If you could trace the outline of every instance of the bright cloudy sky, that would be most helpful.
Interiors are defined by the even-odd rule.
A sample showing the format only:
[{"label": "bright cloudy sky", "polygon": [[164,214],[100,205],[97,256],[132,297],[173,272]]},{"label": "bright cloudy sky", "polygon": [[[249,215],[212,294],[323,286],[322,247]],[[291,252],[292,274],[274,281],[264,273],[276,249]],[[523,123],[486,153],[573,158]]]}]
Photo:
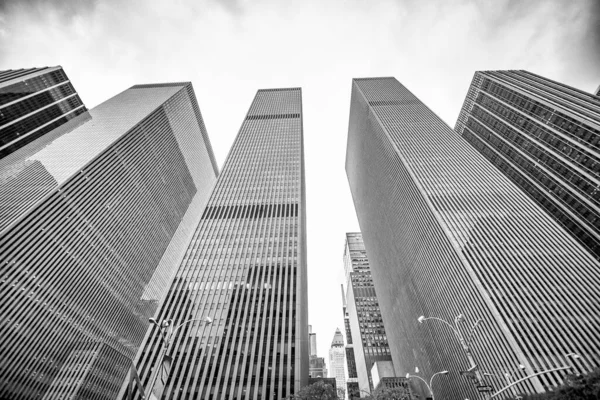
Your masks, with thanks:
[{"label": "bright cloudy sky", "polygon": [[395,76],[453,128],[475,70],[524,69],[590,92],[600,84],[600,2],[596,0],[442,0],[438,1],[416,0],[304,0],[294,1],[272,0],[172,0],[166,1],[132,0],[62,1],[0,0],[0,69],[62,65],[89,109],[134,84],[175,81],[192,81],[218,162],[221,167],[257,88],[302,86],[303,100],[308,219],[309,322],[317,333],[319,355],[326,357],[336,327],[343,328],[340,286],[343,280],[342,254],[345,232],[359,230],[344,169],[352,77]]}]

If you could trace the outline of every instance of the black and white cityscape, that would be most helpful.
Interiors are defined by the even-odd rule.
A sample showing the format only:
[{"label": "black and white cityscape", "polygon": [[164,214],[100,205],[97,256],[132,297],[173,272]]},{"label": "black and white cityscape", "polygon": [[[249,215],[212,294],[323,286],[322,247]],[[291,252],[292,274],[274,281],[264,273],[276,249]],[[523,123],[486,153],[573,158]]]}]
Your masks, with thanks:
[{"label": "black and white cityscape", "polygon": [[591,400],[600,399],[600,3],[595,0],[446,0],[318,1],[160,0],[0,1],[0,400]]}]

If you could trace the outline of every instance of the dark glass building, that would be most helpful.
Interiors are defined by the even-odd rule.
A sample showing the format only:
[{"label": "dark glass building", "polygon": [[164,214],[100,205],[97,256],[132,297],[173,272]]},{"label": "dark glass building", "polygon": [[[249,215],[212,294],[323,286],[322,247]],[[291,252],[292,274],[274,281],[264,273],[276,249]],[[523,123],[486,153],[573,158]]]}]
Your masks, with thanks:
[{"label": "dark glass building", "polygon": [[0,398],[15,399],[114,399],[148,328],[148,318],[154,314],[169,285],[214,184],[218,172],[191,83],[134,86],[61,126],[58,130],[26,145],[0,161],[0,299]]},{"label": "dark glass building", "polygon": [[348,366],[353,361],[360,390],[369,394],[374,388],[371,373],[371,368],[376,361],[392,361],[384,325],[372,277],[368,258],[361,233],[346,233],[343,259],[347,286],[345,303],[349,327],[346,334],[355,335],[347,342],[352,343],[352,352],[353,360],[348,360]]},{"label": "dark glass building", "polygon": [[0,160],[18,149],[48,133],[72,119],[87,111],[79,96],[62,68],[62,66],[0,71]]},{"label": "dark glass building", "polygon": [[[470,379],[457,373],[470,367],[467,357],[451,329],[439,321],[417,322],[420,316],[441,318],[452,323],[458,315],[463,314],[458,326],[467,336],[470,326],[482,319],[470,343],[480,372],[494,374],[483,379],[495,391],[507,385],[503,373],[517,371],[520,363],[528,375],[573,363],[576,372],[584,373],[600,365],[600,263],[529,197],[394,78],[353,79],[346,164],[346,170],[366,249],[396,373],[401,377],[418,367],[420,376],[431,377],[436,371],[449,370],[449,375],[436,377],[434,388],[437,398],[484,398]],[[562,383],[564,371],[539,376],[517,385],[518,392],[542,391]],[[574,361],[565,355],[575,352],[582,357]],[[426,395],[426,388],[419,387],[420,395]]]},{"label": "dark glass building", "polygon": [[[301,88],[259,90],[244,120],[199,223],[157,316],[157,320],[172,319],[175,326],[184,323],[177,331],[167,353],[174,358],[164,391],[167,399],[280,399],[290,395],[308,382],[309,362],[307,302],[305,199]],[[162,348],[158,328],[154,328],[147,336],[136,361],[142,382],[149,390],[152,370],[159,367]],[[203,324],[201,320],[207,316],[213,319],[212,325]]]},{"label": "dark glass building", "polygon": [[525,71],[486,71],[476,72],[455,128],[456,132],[464,138],[552,216],[564,229],[568,231],[598,259],[600,259],[600,101],[598,97]]}]

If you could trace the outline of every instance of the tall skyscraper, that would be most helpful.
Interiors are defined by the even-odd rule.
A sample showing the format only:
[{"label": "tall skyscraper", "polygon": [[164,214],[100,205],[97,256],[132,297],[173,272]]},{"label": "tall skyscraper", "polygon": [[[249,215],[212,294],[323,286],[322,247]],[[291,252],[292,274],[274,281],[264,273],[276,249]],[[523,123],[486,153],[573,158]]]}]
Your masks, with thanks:
[{"label": "tall skyscraper", "polygon": [[346,386],[345,361],[345,349],[343,336],[339,329],[336,329],[329,352],[329,377],[335,378],[338,395],[341,398],[345,398]]},{"label": "tall skyscraper", "polygon": [[[174,357],[164,392],[169,399],[279,399],[292,394],[308,382],[308,344],[305,204],[301,88],[259,90],[245,118],[174,280],[157,316],[159,320],[172,319],[175,326],[191,319],[210,317],[215,321],[209,326],[196,322],[181,325],[167,353]],[[159,367],[162,346],[157,328],[148,333],[137,363],[143,385],[149,388],[152,368]]]},{"label": "tall skyscraper", "polygon": [[[503,373],[517,371],[520,363],[529,375],[572,362],[566,355],[573,352],[582,356],[574,362],[575,371],[584,372],[600,365],[600,322],[600,264],[590,254],[541,208],[394,78],[368,78],[353,80],[346,164],[346,169],[376,289],[396,372],[400,377],[418,367],[422,376],[429,377],[438,371],[449,370],[451,374],[437,378],[433,385],[437,398],[482,398],[470,380],[457,374],[470,366],[460,344],[449,327],[438,321],[417,322],[420,316],[441,318],[452,324],[459,314],[458,325],[468,338],[468,328],[481,318],[470,344],[480,371],[495,374],[484,379],[496,390],[506,385]],[[539,376],[518,385],[517,390],[524,392],[540,391],[562,383],[564,371]]]},{"label": "tall skyscraper", "polygon": [[369,261],[361,233],[346,233],[346,237],[343,257],[347,287],[345,304],[352,338],[354,360],[360,391],[370,393],[374,388],[371,372],[371,368],[376,361],[388,361],[392,360],[382,317],[370,270]]},{"label": "tall skyscraper", "polygon": [[148,328],[148,318],[154,314],[175,272],[174,265],[182,256],[216,179],[217,168],[191,83],[134,86],[70,121],[44,137],[30,143],[0,161],[0,321],[0,398],[21,399],[50,399],[65,398],[114,399]]},{"label": "tall skyscraper", "polygon": [[525,71],[485,71],[476,72],[455,128],[456,132],[464,138],[543,208],[598,259],[600,258],[600,98],[593,95],[541,77]]},{"label": "tall skyscraper", "polygon": [[25,145],[45,135],[79,115],[88,111],[85,107],[63,69],[59,66],[38,68],[0,71],[0,160]]}]

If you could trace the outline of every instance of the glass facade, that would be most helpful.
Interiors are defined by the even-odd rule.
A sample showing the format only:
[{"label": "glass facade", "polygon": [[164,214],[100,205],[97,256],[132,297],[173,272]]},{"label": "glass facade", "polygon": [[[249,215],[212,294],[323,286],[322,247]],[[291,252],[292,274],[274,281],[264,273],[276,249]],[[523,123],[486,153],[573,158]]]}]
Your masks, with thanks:
[{"label": "glass facade", "polygon": [[348,315],[347,322],[347,338],[355,331],[355,337],[348,341],[353,344],[352,354],[353,359],[348,361],[348,367],[352,364],[361,390],[368,393],[374,389],[371,373],[371,368],[376,361],[391,361],[391,356],[384,325],[371,274],[368,258],[361,233],[347,233],[344,248],[344,264],[347,286],[346,311]]},{"label": "glass facade", "polygon": [[[167,296],[157,315],[157,320],[172,319],[174,326],[189,320],[211,317],[214,321],[209,325],[196,321],[185,324],[177,331],[168,352],[174,358],[163,394],[169,399],[279,399],[292,394],[308,382],[309,358],[307,307],[305,202],[301,89],[259,90],[241,127],[204,212],[186,251]],[[158,329],[153,328],[148,334],[136,361],[141,380],[149,389],[152,371],[159,366],[162,347]]]},{"label": "glass facade", "polygon": [[[574,351],[582,357],[574,362],[575,372],[586,372],[600,365],[600,322],[600,264],[537,204],[394,78],[369,78],[353,80],[347,151],[346,170],[377,293],[396,374],[402,376],[418,367],[422,376],[430,376],[437,371],[450,370],[449,374],[436,380],[436,398],[483,398],[471,381],[456,372],[468,370],[469,363],[458,341],[446,325],[431,320],[421,324],[416,320],[421,316],[436,317],[452,322],[459,313],[467,317],[459,326],[465,333],[480,317],[482,321],[474,334],[471,347],[482,372],[495,374],[484,379],[496,390],[506,386],[501,371],[515,371],[521,363],[529,374],[572,363],[566,355]],[[517,385],[519,392],[542,391],[560,384],[564,375],[559,372],[540,376]],[[417,387],[422,395],[427,393],[425,387]]]},{"label": "glass facade", "polygon": [[58,398],[114,399],[148,328],[148,318],[154,314],[174,275],[174,260],[180,259],[216,180],[217,169],[191,84],[136,85],[96,107],[70,131],[40,139],[0,161],[0,196],[3,213],[0,225],[0,323],[0,397],[13,399]]},{"label": "glass facade", "polygon": [[475,74],[455,130],[543,208],[598,259],[600,258],[600,98],[524,71],[483,71]]},{"label": "glass facade", "polygon": [[22,70],[12,70],[0,71],[0,159],[5,157],[22,147],[87,111],[85,107],[65,73],[61,67],[47,67]]}]

